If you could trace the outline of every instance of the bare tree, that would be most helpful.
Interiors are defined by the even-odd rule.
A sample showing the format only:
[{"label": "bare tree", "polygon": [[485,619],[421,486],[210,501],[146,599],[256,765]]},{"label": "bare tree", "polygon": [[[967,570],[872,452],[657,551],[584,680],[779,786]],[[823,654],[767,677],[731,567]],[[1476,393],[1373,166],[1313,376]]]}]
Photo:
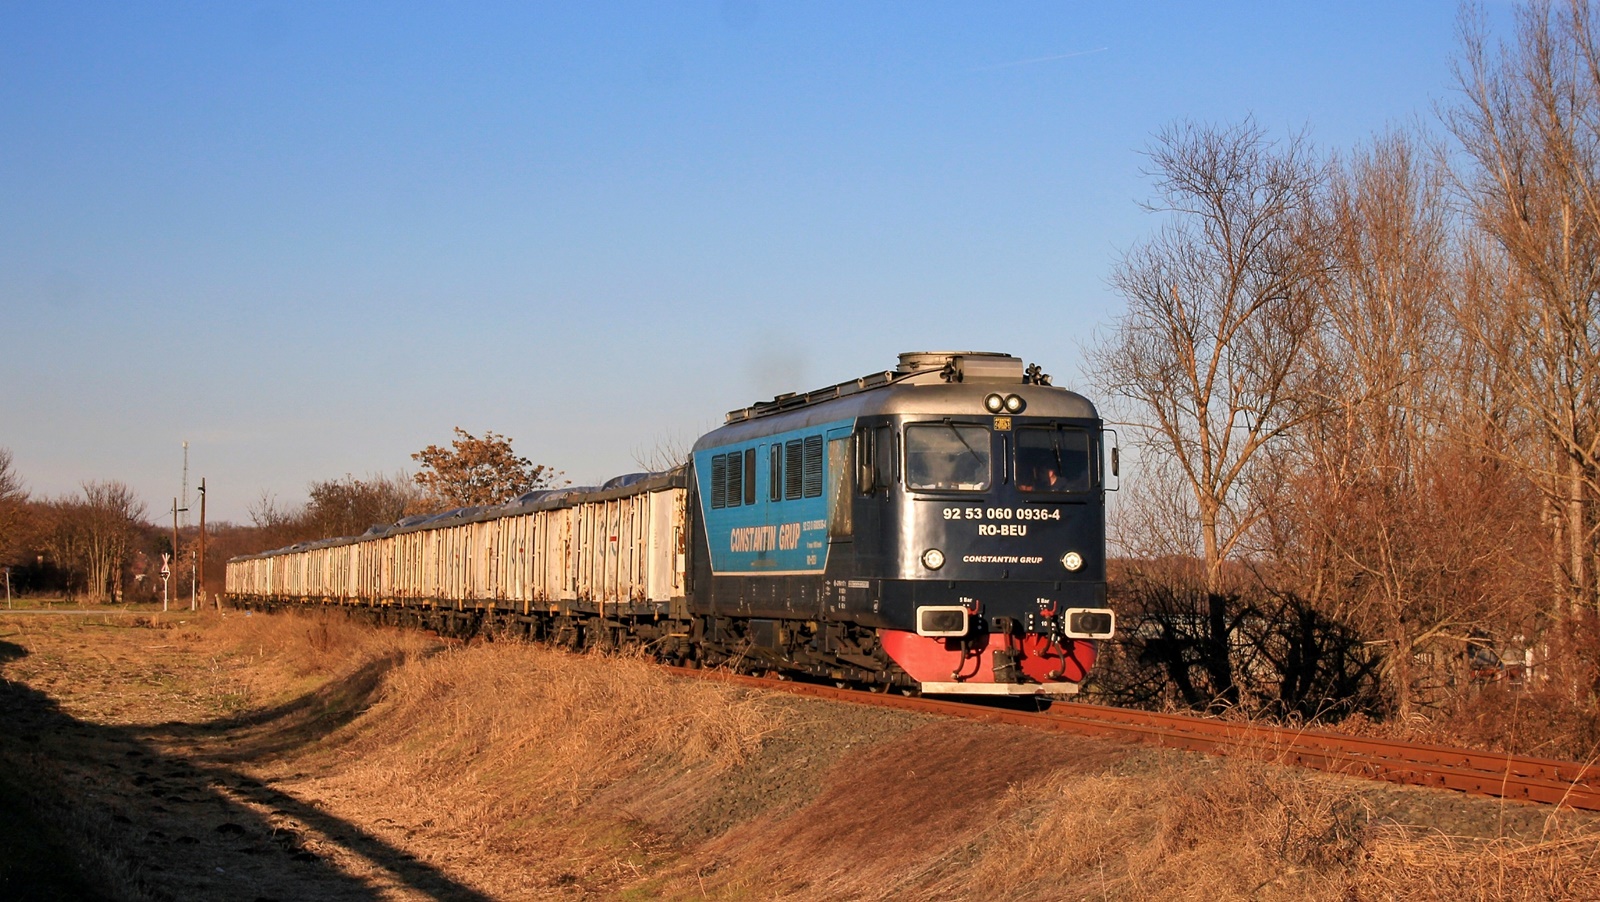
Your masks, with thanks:
[{"label": "bare tree", "polygon": [[1448,563],[1440,557],[1459,545],[1439,545],[1449,529],[1451,512],[1432,502],[1451,497],[1451,483],[1435,486],[1440,426],[1454,379],[1454,350],[1443,301],[1450,291],[1451,231],[1442,175],[1412,136],[1395,132],[1354,153],[1347,165],[1332,168],[1323,201],[1321,244],[1327,256],[1316,285],[1325,317],[1309,351],[1316,356],[1327,396],[1326,415],[1306,422],[1295,434],[1295,454],[1284,461],[1292,470],[1273,515],[1290,523],[1291,544],[1282,549],[1312,603],[1334,618],[1388,643],[1382,672],[1387,692],[1402,716],[1409,711],[1413,647],[1454,626],[1465,626],[1463,599],[1438,584]]},{"label": "bare tree", "polygon": [[1318,328],[1315,283],[1321,257],[1314,247],[1316,195],[1324,175],[1302,138],[1273,143],[1255,122],[1222,127],[1182,123],[1159,133],[1150,154],[1162,200],[1149,208],[1167,217],[1155,237],[1131,251],[1115,271],[1113,284],[1129,305],[1110,339],[1091,355],[1091,365],[1103,390],[1130,409],[1140,456],[1154,462],[1145,472],[1174,475],[1171,491],[1186,499],[1167,503],[1151,524],[1174,523],[1171,512],[1191,509],[1196,532],[1167,538],[1167,545],[1198,555],[1201,571],[1198,592],[1177,592],[1172,599],[1203,598],[1204,616],[1192,610],[1147,611],[1192,638],[1207,689],[1222,704],[1236,703],[1241,691],[1234,672],[1233,638],[1248,610],[1230,590],[1226,561],[1241,555],[1266,512],[1262,502],[1278,473],[1259,465],[1278,440],[1323,409],[1314,357],[1306,351]]},{"label": "bare tree", "polygon": [[145,506],[124,483],[91,481],[82,484],[83,497],[65,497],[52,505],[53,523],[45,541],[46,548],[62,567],[82,573],[86,599],[93,604],[120,599],[122,594],[121,571],[145,513]]},{"label": "bare tree", "polygon": [[1110,340],[1093,353],[1092,364],[1102,388],[1132,405],[1143,453],[1164,456],[1174,463],[1198,519],[1197,547],[1204,563],[1206,591],[1221,592],[1223,562],[1239,550],[1263,513],[1252,490],[1253,465],[1264,448],[1321,409],[1319,397],[1307,390],[1315,361],[1305,352],[1318,324],[1313,287],[1319,258],[1307,245],[1321,172],[1301,138],[1274,144],[1252,120],[1226,128],[1183,123],[1160,133],[1150,154],[1162,200],[1151,209],[1171,215],[1157,235],[1125,256],[1112,281],[1129,306]]},{"label": "bare tree", "polygon": [[357,535],[375,525],[389,525],[408,515],[435,509],[411,477],[403,472],[391,476],[377,475],[361,480],[347,474],[343,479],[312,482],[309,488],[309,500],[301,515],[306,528],[319,537]]},{"label": "bare tree", "polygon": [[8,561],[17,552],[26,513],[27,494],[20,477],[14,470],[12,452],[8,449],[0,447],[0,561]]},{"label": "bare tree", "polygon": [[361,534],[373,526],[391,524],[407,516],[439,510],[441,506],[419,488],[411,475],[400,472],[390,475],[377,474],[361,479],[348,474],[344,478],[314,481],[308,485],[308,501],[297,505],[285,505],[269,492],[264,492],[247,508],[255,531],[250,550],[278,547],[299,541]]},{"label": "bare tree", "polygon": [[[632,454],[633,462],[648,472],[663,472],[685,464],[689,459],[696,437],[694,433],[682,433],[674,430],[659,434],[652,444],[635,448]],[[704,428],[701,432],[711,431]]]},{"label": "bare tree", "polygon": [[1282,478],[1268,510],[1275,584],[1306,598],[1313,608],[1383,649],[1377,670],[1390,711],[1408,717],[1418,701],[1441,700],[1436,689],[1463,663],[1469,645],[1508,625],[1502,636],[1517,632],[1526,610],[1527,573],[1505,547],[1529,548],[1529,530],[1537,521],[1529,484],[1498,457],[1486,454],[1471,410],[1499,396],[1493,367],[1486,370],[1456,328],[1451,305],[1475,289],[1463,234],[1447,200],[1448,179],[1437,154],[1413,133],[1395,132],[1377,138],[1331,169],[1322,202],[1320,245],[1326,255],[1316,286],[1324,317],[1308,352],[1315,356],[1325,402],[1324,415],[1304,421],[1273,453],[1272,466]]},{"label": "bare tree", "polygon": [[[1321,686],[1355,687],[1366,699],[1376,673],[1386,709],[1403,717],[1439,702],[1468,700],[1485,643],[1546,629],[1550,583],[1557,586],[1551,646],[1581,649],[1600,604],[1600,37],[1590,2],[1563,0],[1526,7],[1511,45],[1490,47],[1480,22],[1466,18],[1460,101],[1445,113],[1468,165],[1452,175],[1442,154],[1412,133],[1387,134],[1324,168],[1298,139],[1274,143],[1251,121],[1227,129],[1181,124],[1159,136],[1152,151],[1166,225],[1122,260],[1112,282],[1129,304],[1112,337],[1090,356],[1113,413],[1133,422],[1141,467],[1128,482],[1138,500],[1116,522],[1144,541],[1121,543],[1136,559],[1119,562],[1119,597],[1139,615],[1135,694],[1162,696],[1155,673],[1187,704],[1242,703],[1274,694],[1282,706],[1311,711]],[[1541,701],[1593,720],[1592,672],[1568,667],[1572,679]],[[1262,673],[1283,676],[1281,690],[1263,689]],[[1275,626],[1287,615],[1302,625],[1288,633]]]},{"label": "bare tree", "polygon": [[275,494],[264,489],[257,499],[246,507],[248,514],[254,527],[264,530],[279,529],[299,515],[299,511],[286,508],[279,502]]},{"label": "bare tree", "polygon": [[1557,9],[1545,2],[1521,9],[1514,44],[1490,48],[1482,20],[1468,17],[1463,28],[1465,51],[1456,71],[1464,97],[1446,118],[1473,164],[1460,185],[1477,226],[1494,240],[1513,272],[1497,302],[1462,309],[1461,321],[1471,338],[1496,360],[1517,404],[1534,421],[1547,446],[1546,453],[1520,457],[1549,497],[1563,585],[1561,595],[1568,609],[1600,605],[1600,582],[1596,578],[1597,503],[1600,499],[1600,42],[1594,27],[1594,9],[1586,2],[1572,0]]}]

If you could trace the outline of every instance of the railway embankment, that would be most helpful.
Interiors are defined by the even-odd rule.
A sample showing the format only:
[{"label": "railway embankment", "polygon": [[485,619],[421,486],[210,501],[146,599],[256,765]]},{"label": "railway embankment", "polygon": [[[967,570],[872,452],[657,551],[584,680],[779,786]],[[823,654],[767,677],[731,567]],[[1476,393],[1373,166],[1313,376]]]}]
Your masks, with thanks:
[{"label": "railway embankment", "polygon": [[642,659],[571,655],[515,643],[444,644],[421,633],[374,629],[332,617],[182,614],[158,618],[0,618],[0,809],[11,840],[0,844],[0,897],[100,896],[125,899],[912,898],[1564,898],[1585,896],[1600,878],[1600,830],[1593,815],[1327,776],[1297,769],[747,690],[738,686],[673,677]]}]

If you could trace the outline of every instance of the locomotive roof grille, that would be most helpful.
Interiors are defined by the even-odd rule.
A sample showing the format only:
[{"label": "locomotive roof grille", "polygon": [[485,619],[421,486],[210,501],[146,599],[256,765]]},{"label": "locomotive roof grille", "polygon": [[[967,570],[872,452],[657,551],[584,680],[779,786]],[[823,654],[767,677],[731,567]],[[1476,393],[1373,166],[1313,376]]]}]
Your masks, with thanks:
[{"label": "locomotive roof grille", "polygon": [[1050,378],[1036,365],[1025,367],[1021,358],[995,352],[957,351],[902,352],[896,370],[870,374],[848,381],[803,393],[783,393],[770,400],[728,412],[724,424],[731,424],[811,406],[836,399],[901,383],[930,384],[934,382],[986,384],[1050,384]]},{"label": "locomotive roof grille", "polygon": [[725,422],[729,424],[796,409],[883,387],[908,378],[911,374],[899,374],[886,371],[804,393],[784,393],[769,401],[757,403],[748,407],[728,412]]}]

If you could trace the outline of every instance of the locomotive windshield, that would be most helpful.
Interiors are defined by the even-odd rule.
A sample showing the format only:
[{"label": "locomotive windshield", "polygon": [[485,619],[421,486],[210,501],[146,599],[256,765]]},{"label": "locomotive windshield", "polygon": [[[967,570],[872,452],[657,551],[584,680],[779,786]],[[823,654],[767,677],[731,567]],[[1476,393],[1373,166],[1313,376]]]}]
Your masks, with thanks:
[{"label": "locomotive windshield", "polygon": [[906,476],[908,487],[914,490],[944,490],[983,491],[989,487],[991,479],[991,440],[988,428],[978,425],[942,423],[908,425],[905,430]]},{"label": "locomotive windshield", "polygon": [[1090,459],[1090,436],[1084,429],[1052,426],[1043,427],[1025,426],[1017,431],[1017,488],[1025,492],[1072,492],[1087,491],[1091,484]]}]

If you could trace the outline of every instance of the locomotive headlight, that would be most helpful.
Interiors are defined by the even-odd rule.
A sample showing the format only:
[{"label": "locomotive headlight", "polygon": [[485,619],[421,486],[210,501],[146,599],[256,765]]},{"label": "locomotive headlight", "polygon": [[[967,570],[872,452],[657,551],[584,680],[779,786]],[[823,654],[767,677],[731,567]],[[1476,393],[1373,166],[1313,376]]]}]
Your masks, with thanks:
[{"label": "locomotive headlight", "polygon": [[1111,639],[1115,633],[1115,613],[1109,609],[1070,608],[1062,614],[1064,633],[1068,638],[1097,639]]},{"label": "locomotive headlight", "polygon": [[997,414],[1006,408],[1006,400],[1000,393],[991,393],[985,397],[984,404],[987,411],[993,414]]},{"label": "locomotive headlight", "polygon": [[1082,556],[1077,552],[1073,551],[1069,551],[1062,556],[1061,561],[1062,565],[1069,571],[1075,572],[1081,569],[1084,562]]},{"label": "locomotive headlight", "polygon": [[932,570],[938,570],[945,564],[945,555],[938,549],[928,549],[922,554],[921,561],[926,568]]},{"label": "locomotive headlight", "polygon": [[1020,395],[1012,394],[1007,396],[1003,399],[1004,407],[1008,413],[1015,414],[1022,412],[1026,405],[1024,400]]}]

